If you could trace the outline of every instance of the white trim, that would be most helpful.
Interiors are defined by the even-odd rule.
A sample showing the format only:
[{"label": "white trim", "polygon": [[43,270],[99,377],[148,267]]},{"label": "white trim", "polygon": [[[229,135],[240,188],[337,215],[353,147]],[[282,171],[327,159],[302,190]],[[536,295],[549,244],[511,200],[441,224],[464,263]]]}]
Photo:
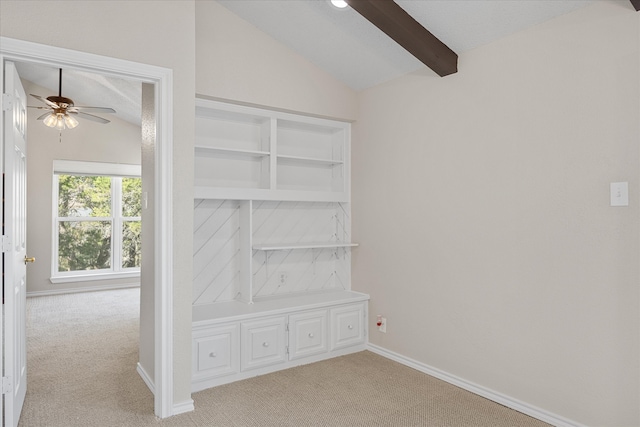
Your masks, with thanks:
[{"label": "white trim", "polygon": [[[173,249],[172,196],[173,100],[173,73],[171,69],[88,53],[50,46],[0,36],[0,63],[3,65],[6,60],[20,61],[58,67],[74,68],[80,70],[139,80],[143,82],[154,84],[156,95],[156,115],[157,125],[155,159],[155,236],[156,240],[154,297],[155,345],[154,351],[155,359],[155,380],[154,413],[163,419],[173,414],[173,270]],[[4,65],[0,66],[0,81],[4,81]],[[4,125],[0,122],[0,135],[4,138]]]},{"label": "white trim", "polygon": [[154,192],[155,197],[154,206],[155,221],[154,240],[156,249],[154,262],[155,270],[154,308],[155,312],[154,322],[155,326],[155,382],[156,387],[155,414],[163,419],[174,414],[173,387],[173,201],[172,196],[173,156],[173,75],[171,70],[162,68],[163,72],[154,86],[155,90],[156,131],[154,183],[155,187]]},{"label": "white trim", "polygon": [[587,427],[575,421],[570,420],[519,400],[505,395],[461,378],[436,368],[373,344],[368,343],[368,350],[384,357],[402,364],[461,388],[527,415],[558,427]]},{"label": "white trim", "polygon": [[95,162],[64,160],[53,160],[53,173],[56,174],[90,175],[128,177],[141,177],[141,165],[130,164]]},{"label": "white trim", "polygon": [[40,291],[35,291],[27,292],[26,297],[34,297],[56,295],[72,293],[88,292],[101,291],[131,288],[139,287],[141,283],[137,282],[136,283],[132,283],[112,285],[108,285],[90,286],[71,288]]},{"label": "white trim", "polygon": [[194,401],[191,399],[187,400],[187,401],[175,404],[173,408],[173,414],[176,415],[193,411],[195,409],[194,405]]},{"label": "white trim", "polygon": [[155,395],[155,387],[153,383],[153,381],[146,371],[142,365],[138,362],[136,366],[136,370],[143,381],[147,386],[153,395],[154,393]]},{"label": "white trim", "polygon": [[66,275],[68,276],[61,275],[49,278],[50,282],[54,284],[65,283],[70,283],[90,281],[105,280],[119,279],[128,278],[140,278],[140,270],[133,272],[123,272],[115,273],[109,272],[90,274],[86,274]]}]

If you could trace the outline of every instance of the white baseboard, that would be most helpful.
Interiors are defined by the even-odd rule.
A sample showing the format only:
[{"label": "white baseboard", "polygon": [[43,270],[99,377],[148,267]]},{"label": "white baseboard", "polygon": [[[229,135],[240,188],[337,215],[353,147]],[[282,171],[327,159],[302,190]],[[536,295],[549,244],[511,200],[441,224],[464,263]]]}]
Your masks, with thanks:
[{"label": "white baseboard", "polygon": [[174,404],[173,409],[173,415],[177,415],[188,412],[194,411],[195,407],[194,406],[194,400],[190,399],[186,401],[181,403]]},{"label": "white baseboard", "polygon": [[139,362],[138,361],[136,368],[137,371],[140,376],[151,392],[155,395],[155,387],[154,382]]},{"label": "white baseboard", "polygon": [[74,293],[87,292],[120,289],[139,287],[141,283],[135,282],[131,283],[112,285],[107,285],[91,286],[72,288],[59,289],[55,289],[43,291],[34,291],[30,292],[28,290],[25,297],[30,297],[47,296]]},{"label": "white baseboard", "polygon": [[373,352],[384,357],[402,364],[461,388],[532,417],[558,427],[585,427],[584,425],[549,412],[505,395],[486,388],[425,364],[401,355],[373,344],[369,343],[367,348]]}]

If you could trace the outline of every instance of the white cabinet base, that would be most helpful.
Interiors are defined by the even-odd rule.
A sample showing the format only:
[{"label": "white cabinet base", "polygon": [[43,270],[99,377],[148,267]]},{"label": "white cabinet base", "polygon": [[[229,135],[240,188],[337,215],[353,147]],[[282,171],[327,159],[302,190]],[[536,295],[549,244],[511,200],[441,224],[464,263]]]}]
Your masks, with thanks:
[{"label": "white cabinet base", "polygon": [[192,392],[252,377],[365,350],[367,333],[367,295],[354,292],[341,292],[341,297],[327,298],[324,304],[319,302],[291,307],[253,304],[251,312],[224,318],[213,316],[208,320],[201,309],[194,313],[193,332],[193,357]]},{"label": "white cabinet base", "polygon": [[327,310],[306,312],[289,316],[289,358],[293,360],[328,352]]},{"label": "white cabinet base", "polygon": [[194,330],[192,336],[192,381],[194,385],[211,379],[239,373],[240,367],[239,353],[240,347],[239,339],[240,331],[238,324],[230,324],[230,325],[207,327]]},{"label": "white cabinet base", "polygon": [[241,350],[241,370],[244,371],[277,364],[282,363],[286,361],[286,319],[283,315],[279,317],[256,320],[251,322],[241,322],[241,335],[242,339]]}]

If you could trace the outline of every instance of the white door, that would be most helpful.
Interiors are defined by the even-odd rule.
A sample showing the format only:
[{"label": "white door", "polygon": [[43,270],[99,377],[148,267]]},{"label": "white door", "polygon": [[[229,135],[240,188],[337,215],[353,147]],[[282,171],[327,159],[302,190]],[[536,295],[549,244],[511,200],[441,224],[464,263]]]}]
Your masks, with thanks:
[{"label": "white door", "polygon": [[26,97],[14,64],[10,62],[5,62],[5,84],[3,100],[3,115],[5,136],[4,141],[4,162],[3,169],[4,193],[3,260],[3,293],[4,341],[2,390],[3,394],[4,426],[17,426],[26,393],[26,264],[28,260],[26,253]]}]

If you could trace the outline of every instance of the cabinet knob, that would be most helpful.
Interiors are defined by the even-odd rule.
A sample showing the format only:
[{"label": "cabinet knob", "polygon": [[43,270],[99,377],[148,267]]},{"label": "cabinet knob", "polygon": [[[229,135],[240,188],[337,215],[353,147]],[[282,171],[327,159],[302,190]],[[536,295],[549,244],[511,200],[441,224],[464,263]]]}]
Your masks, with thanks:
[{"label": "cabinet knob", "polygon": [[217,357],[217,353],[213,352],[208,355],[213,358]]},{"label": "cabinet knob", "polygon": [[308,336],[309,338],[313,338],[314,336],[314,334],[313,333],[309,333]]},{"label": "cabinet knob", "polygon": [[268,342],[264,342],[263,345],[263,347],[269,347],[269,343]]},{"label": "cabinet knob", "polygon": [[351,330],[353,329],[353,326],[352,325],[348,325],[348,329]]}]

